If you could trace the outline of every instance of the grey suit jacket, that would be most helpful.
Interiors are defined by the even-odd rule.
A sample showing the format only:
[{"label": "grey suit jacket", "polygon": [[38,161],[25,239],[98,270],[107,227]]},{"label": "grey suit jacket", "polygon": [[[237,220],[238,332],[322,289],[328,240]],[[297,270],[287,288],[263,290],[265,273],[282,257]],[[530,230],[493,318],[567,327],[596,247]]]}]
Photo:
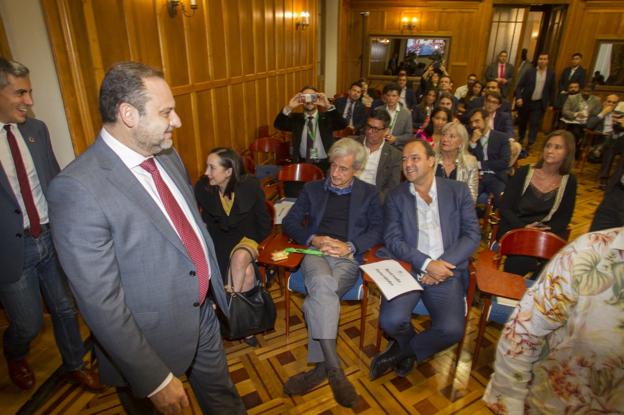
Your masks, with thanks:
[{"label": "grey suit jacket", "polygon": [[[411,111],[402,105],[400,112],[399,110],[396,121],[390,133],[396,137],[395,145],[400,148],[408,141],[413,137],[412,116]],[[385,105],[373,109],[373,113],[377,108],[385,108]]]},{"label": "grey suit jacket", "polygon": [[[21,212],[19,205],[11,187],[6,173],[0,165],[0,243],[2,247],[0,251],[0,264],[2,264],[2,272],[0,272],[0,284],[5,284],[17,281],[22,276],[23,262],[23,216],[26,212]],[[59,171],[59,167],[52,150],[48,129],[43,122],[32,118],[27,118],[25,122],[18,126],[31,155],[43,193],[47,197],[49,183]]]},{"label": "grey suit jacket", "polygon": [[[400,183],[401,174],[402,152],[395,147],[386,143],[382,148],[376,175],[375,182],[378,192],[379,190],[381,201],[383,202],[387,193]],[[365,138],[364,136],[360,136],[356,139],[363,144]]]},{"label": "grey suit jacket", "polygon": [[[160,209],[132,173],[99,137],[96,142],[57,176],[50,185],[49,204],[53,236],[59,258],[65,270],[82,315],[95,336],[102,382],[113,385],[129,384],[136,396],[146,396],[160,385],[170,371],[178,377],[189,368],[196,353],[200,328],[200,309],[198,302],[198,283],[193,271],[195,267],[180,239]],[[200,217],[186,171],[176,151],[167,151],[158,155],[157,159],[176,184],[191,209],[208,248],[210,271],[210,294],[222,311],[226,310],[225,295],[212,241]]]},{"label": "grey suit jacket", "polygon": [[570,96],[568,96],[563,106],[562,113],[562,118],[566,120],[573,121],[575,120],[575,113],[579,112],[583,109],[583,104],[587,104],[588,118],[597,115],[602,109],[600,98],[594,95],[590,95],[586,102],[583,98],[581,93]]}]

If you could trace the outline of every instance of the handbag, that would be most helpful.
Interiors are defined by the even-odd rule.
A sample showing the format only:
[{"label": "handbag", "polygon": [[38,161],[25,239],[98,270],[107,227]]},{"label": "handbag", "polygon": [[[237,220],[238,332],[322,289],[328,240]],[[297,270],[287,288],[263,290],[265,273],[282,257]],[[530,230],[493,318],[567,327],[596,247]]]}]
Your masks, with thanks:
[{"label": "handbag", "polygon": [[[275,305],[270,294],[265,288],[259,277],[259,272],[256,264],[254,263],[256,286],[248,291],[242,292],[238,292],[232,288],[226,291],[227,305],[230,317],[222,319],[221,330],[223,337],[229,340],[239,339],[273,329],[276,319],[276,312]],[[232,287],[231,274],[229,272],[228,285]]]}]

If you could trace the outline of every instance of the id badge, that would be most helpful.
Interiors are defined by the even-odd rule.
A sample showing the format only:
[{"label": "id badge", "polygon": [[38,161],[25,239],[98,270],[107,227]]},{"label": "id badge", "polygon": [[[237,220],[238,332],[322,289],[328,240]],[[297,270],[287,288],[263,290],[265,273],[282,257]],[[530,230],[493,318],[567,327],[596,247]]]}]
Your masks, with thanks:
[{"label": "id badge", "polygon": [[318,159],[318,149],[314,148],[311,148],[310,151],[310,158],[313,159]]}]

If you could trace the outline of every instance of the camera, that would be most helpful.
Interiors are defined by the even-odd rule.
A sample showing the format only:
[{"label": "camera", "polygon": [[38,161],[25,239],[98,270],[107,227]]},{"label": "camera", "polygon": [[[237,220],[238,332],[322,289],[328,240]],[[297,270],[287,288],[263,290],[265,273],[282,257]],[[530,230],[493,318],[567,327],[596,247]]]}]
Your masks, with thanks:
[{"label": "camera", "polygon": [[299,98],[299,102],[303,104],[310,103],[315,103],[318,99],[318,94],[314,93],[310,94],[301,94]]}]

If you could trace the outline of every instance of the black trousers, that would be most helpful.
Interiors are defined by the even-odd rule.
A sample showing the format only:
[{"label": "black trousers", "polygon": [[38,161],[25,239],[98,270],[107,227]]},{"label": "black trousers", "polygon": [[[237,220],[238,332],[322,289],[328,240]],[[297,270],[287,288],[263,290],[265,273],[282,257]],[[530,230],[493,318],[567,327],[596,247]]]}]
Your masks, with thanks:
[{"label": "black trousers", "polygon": [[601,168],[598,175],[600,179],[606,179],[611,176],[609,175],[615,156],[619,154],[622,157],[624,154],[624,136],[620,136],[619,138],[606,138],[605,143],[603,150],[603,154],[602,159]]},{"label": "black trousers", "polygon": [[542,100],[524,102],[519,111],[518,127],[519,137],[518,141],[523,144],[528,124],[529,131],[528,136],[528,147],[534,144],[542,122],[545,112],[542,106]]}]

